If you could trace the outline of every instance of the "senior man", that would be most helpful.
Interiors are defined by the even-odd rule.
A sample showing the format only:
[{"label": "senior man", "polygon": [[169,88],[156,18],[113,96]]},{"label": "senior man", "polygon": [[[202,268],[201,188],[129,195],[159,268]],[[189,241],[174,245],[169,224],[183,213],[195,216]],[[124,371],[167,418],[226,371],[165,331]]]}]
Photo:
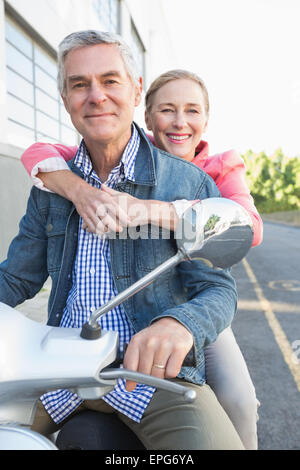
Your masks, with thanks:
[{"label": "senior man", "polygon": [[[205,381],[203,348],[216,339],[218,334],[231,323],[236,307],[236,293],[235,284],[228,271],[215,271],[202,263],[194,261],[183,263],[126,302],[105,315],[101,319],[102,328],[119,330],[120,348],[129,343],[124,360],[125,367],[160,377],[176,378],[197,391],[197,398],[193,404],[186,404],[182,398],[141,384],[133,385],[120,380],[113,391],[92,405],[82,401],[68,390],[60,390],[43,395],[33,428],[45,434],[52,432],[84,406],[116,414],[138,437],[147,449],[243,449],[242,444],[232,424]],[[70,163],[70,169],[101,191],[101,183],[142,200],[172,201],[178,199],[193,200],[219,196],[218,191],[213,181],[199,168],[153,147],[133,120],[134,110],[141,100],[142,81],[136,73],[130,51],[119,36],[93,31],[84,31],[69,35],[59,46],[59,85],[64,103],[74,125],[83,138],[76,156]],[[14,306],[35,295],[40,289],[49,275],[52,279],[52,288],[49,300],[49,325],[65,327],[80,327],[97,307],[110,299],[115,293],[123,290],[177,251],[174,239],[131,238],[122,236],[113,238],[98,237],[83,228],[82,221],[71,202],[55,194],[33,188],[28,203],[27,211],[21,222],[18,236],[12,241],[7,258],[0,266],[0,301]],[[192,347],[196,362],[195,367],[182,367],[183,360]],[[116,198],[103,190],[103,209],[108,204],[116,204]],[[126,226],[128,215],[119,210],[119,218]],[[104,224],[106,211],[102,210]]]}]

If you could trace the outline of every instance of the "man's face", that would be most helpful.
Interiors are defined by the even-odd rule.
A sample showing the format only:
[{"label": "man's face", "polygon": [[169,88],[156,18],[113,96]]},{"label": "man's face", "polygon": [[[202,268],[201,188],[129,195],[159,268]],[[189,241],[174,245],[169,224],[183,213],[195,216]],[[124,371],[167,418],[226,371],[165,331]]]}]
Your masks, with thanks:
[{"label": "man's face", "polygon": [[66,90],[63,101],[75,127],[85,140],[86,144],[104,144],[117,143],[121,140],[130,138],[131,132],[131,124],[133,120],[134,108],[140,103],[142,84],[135,85],[127,72],[119,50],[116,45],[100,44],[76,49],[70,52],[65,59],[65,76]]}]

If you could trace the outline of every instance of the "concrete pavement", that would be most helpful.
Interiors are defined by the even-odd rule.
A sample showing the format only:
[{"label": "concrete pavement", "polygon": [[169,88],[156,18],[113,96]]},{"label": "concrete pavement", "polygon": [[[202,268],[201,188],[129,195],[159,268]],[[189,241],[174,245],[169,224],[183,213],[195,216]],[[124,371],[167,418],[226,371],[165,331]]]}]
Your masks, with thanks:
[{"label": "concrete pavement", "polygon": [[50,278],[49,278],[39,293],[32,299],[26,301],[22,304],[16,307],[17,311],[18,310],[28,317],[35,321],[43,323],[47,323],[47,311],[48,299],[50,294],[51,286],[51,282]]}]

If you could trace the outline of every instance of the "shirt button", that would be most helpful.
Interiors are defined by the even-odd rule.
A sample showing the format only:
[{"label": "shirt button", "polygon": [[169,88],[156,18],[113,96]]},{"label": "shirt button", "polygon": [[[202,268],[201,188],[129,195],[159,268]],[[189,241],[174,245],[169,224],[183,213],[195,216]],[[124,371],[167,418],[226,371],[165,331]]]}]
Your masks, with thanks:
[{"label": "shirt button", "polygon": [[47,227],[47,231],[49,232],[52,231],[53,227],[52,223],[51,225],[50,223]]},{"label": "shirt button", "polygon": [[90,312],[94,312],[96,309],[96,308],[94,305],[93,308],[92,306],[90,310],[92,311]]},{"label": "shirt button", "polygon": [[95,268],[91,268],[93,269],[90,269],[90,274],[93,275],[95,274]]}]

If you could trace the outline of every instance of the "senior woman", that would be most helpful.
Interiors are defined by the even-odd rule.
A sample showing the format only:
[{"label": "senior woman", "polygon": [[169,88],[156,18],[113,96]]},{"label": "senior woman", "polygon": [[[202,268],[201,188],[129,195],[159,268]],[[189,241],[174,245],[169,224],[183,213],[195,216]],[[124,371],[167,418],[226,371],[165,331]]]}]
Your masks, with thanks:
[{"label": "senior woman", "polygon": [[[145,103],[146,107],[145,116],[146,125],[153,134],[148,136],[152,144],[167,152],[184,159],[198,166],[213,178],[222,196],[236,201],[247,210],[252,219],[254,231],[253,247],[262,241],[262,222],[245,181],[245,168],[242,158],[233,149],[210,157],[208,143],[201,139],[207,127],[209,115],[209,97],[204,83],[196,74],[183,70],[172,70],[161,75],[152,83],[146,95]],[[22,162],[33,180],[34,184],[44,190],[51,190],[71,200],[85,223],[87,230],[103,234],[107,230],[122,231],[122,218],[116,222],[113,218],[108,218],[105,224],[99,221],[97,210],[105,195],[111,201],[120,197],[125,197],[129,205],[135,202],[135,198],[120,193],[104,185],[101,190],[94,188],[70,171],[66,162],[75,156],[78,147],[37,143],[28,148],[22,156]],[[220,334],[217,340],[205,349],[206,375],[207,382],[213,390],[235,427],[246,449],[257,449],[257,434],[256,429],[258,400],[245,361],[230,327]],[[156,216],[166,203],[159,201],[143,201],[147,208],[152,208],[132,222],[136,225],[148,223],[174,228],[181,213],[192,201],[180,201],[172,202],[173,211],[164,212],[165,218]],[[179,181],[180,186],[186,182]]]}]

